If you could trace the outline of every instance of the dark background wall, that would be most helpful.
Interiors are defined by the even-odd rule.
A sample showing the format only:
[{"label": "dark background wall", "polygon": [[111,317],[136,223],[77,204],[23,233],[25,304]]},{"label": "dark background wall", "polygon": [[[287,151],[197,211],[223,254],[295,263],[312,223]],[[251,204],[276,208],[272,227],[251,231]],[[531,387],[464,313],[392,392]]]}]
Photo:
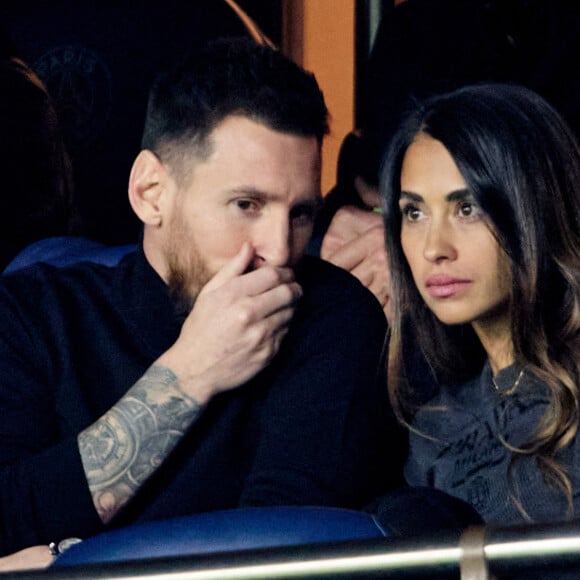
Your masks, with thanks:
[{"label": "dark background wall", "polygon": [[[0,21],[10,36],[18,54],[31,66],[44,82],[54,100],[63,129],[66,146],[72,159],[82,233],[103,242],[113,244],[133,242],[137,239],[139,228],[127,201],[126,189],[131,164],[138,151],[148,89],[157,72],[164,69],[194,44],[220,36],[242,35],[246,32],[240,21],[224,0],[164,0],[79,2],[75,0],[21,0],[1,4]],[[242,0],[238,2],[274,42],[280,43],[280,1],[258,0]]]}]

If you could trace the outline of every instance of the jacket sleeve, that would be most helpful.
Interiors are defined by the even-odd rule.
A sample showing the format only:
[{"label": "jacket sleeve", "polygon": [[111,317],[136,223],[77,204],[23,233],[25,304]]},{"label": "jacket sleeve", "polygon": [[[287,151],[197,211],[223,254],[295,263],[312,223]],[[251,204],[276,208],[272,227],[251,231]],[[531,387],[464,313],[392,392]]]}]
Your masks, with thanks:
[{"label": "jacket sleeve", "polygon": [[242,506],[287,504],[322,505],[359,508],[388,487],[388,479],[401,481],[401,466],[394,453],[390,455],[386,448],[399,446],[391,437],[399,432],[388,413],[386,383],[384,379],[382,354],[386,335],[386,321],[378,301],[349,274],[346,280],[341,277],[339,285],[326,285],[321,295],[307,298],[300,311],[280,353],[280,362],[284,369],[271,388],[261,420],[259,448],[241,499]]},{"label": "jacket sleeve", "polygon": [[48,377],[51,363],[48,352],[37,339],[36,332],[42,325],[39,312],[31,318],[25,318],[3,286],[0,286],[0,419],[0,555],[11,553],[27,546],[45,544],[72,536],[85,537],[100,530],[102,525],[94,509],[84,474],[75,436],[64,435],[55,396]]}]

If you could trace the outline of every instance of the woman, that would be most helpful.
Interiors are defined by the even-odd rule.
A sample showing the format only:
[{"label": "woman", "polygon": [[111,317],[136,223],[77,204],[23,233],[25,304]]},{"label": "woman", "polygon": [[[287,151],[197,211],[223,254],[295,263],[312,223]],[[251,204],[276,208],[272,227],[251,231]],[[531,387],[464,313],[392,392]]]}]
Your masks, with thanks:
[{"label": "woman", "polygon": [[[410,485],[435,487],[471,503],[487,522],[505,525],[526,521],[562,520],[580,514],[580,445],[576,436],[579,417],[580,239],[580,162],[577,142],[559,115],[541,98],[525,88],[505,85],[482,85],[465,88],[430,100],[407,117],[394,138],[385,157],[381,182],[387,241],[393,287],[394,315],[389,351],[389,390],[400,417],[411,427],[406,476]],[[403,361],[414,360],[418,345],[436,379],[434,392],[420,387],[434,381]]]}]

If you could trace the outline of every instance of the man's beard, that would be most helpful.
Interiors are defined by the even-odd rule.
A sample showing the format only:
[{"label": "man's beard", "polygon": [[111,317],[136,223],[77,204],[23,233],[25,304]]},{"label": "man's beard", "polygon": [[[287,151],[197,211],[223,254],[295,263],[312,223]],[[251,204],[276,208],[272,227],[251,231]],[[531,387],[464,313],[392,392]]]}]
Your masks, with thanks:
[{"label": "man's beard", "polygon": [[184,318],[190,313],[201,290],[213,276],[202,257],[192,236],[186,233],[180,218],[175,218],[172,230],[173,236],[166,253],[168,268],[168,279],[167,279],[169,294],[175,307],[178,318]]}]

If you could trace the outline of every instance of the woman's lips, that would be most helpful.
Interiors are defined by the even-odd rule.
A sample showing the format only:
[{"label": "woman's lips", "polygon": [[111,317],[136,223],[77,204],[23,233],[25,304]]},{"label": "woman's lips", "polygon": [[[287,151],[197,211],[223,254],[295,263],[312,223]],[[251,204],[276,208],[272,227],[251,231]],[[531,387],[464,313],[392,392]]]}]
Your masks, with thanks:
[{"label": "woman's lips", "polygon": [[448,298],[453,296],[464,289],[471,284],[470,280],[458,278],[446,275],[432,275],[426,281],[426,288],[429,295],[435,298]]}]

